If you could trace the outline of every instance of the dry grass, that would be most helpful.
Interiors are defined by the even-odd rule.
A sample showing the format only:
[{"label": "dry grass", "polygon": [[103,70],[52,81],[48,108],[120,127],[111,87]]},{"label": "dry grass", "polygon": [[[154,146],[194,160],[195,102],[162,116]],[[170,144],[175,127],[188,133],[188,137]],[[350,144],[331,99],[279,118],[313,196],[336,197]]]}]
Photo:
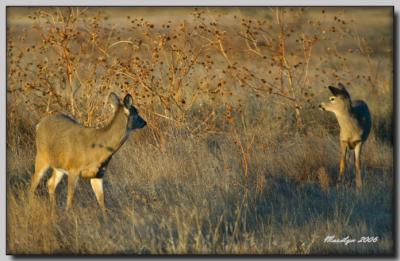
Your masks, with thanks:
[{"label": "dry grass", "polygon": [[[158,19],[147,9],[128,10],[131,17],[123,10],[107,10],[104,15],[93,9],[86,12],[49,9],[42,11],[11,8],[8,26],[7,211],[7,252],[14,254],[94,253],[99,254],[234,254],[393,254],[393,213],[392,74],[384,73],[392,70],[390,9],[347,10],[325,8],[295,9],[179,9],[173,20],[161,8]],[[34,126],[43,115],[61,111],[73,115],[86,125],[99,126],[107,121],[110,112],[103,106],[106,95],[110,90],[133,93],[141,113],[149,124],[147,128],[134,133],[111,161],[105,179],[106,204],[109,208],[109,215],[102,215],[88,181],[80,180],[76,192],[74,207],[70,213],[65,213],[66,179],[59,184],[57,211],[51,211],[44,181],[39,187],[37,197],[28,200],[27,192],[34,165]],[[356,193],[353,182],[354,165],[349,165],[346,185],[333,187],[338,171],[338,128],[334,116],[317,110],[316,105],[330,95],[324,87],[339,82],[349,83],[349,90],[353,97],[366,99],[373,116],[373,130],[364,149],[364,183],[361,191]],[[344,245],[323,243],[327,235],[343,237],[379,236],[378,243]],[[374,21],[375,31],[360,25],[365,20]],[[16,15],[29,13],[33,18],[18,20]]]}]

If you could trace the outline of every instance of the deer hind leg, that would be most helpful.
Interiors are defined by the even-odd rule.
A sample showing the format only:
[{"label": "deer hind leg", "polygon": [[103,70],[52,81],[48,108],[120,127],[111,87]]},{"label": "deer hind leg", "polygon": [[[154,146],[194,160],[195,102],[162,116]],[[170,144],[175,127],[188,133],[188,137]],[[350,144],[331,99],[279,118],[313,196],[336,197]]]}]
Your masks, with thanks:
[{"label": "deer hind leg", "polygon": [[358,143],[357,143],[354,149],[355,155],[355,163],[356,173],[356,177],[355,182],[356,180],[356,187],[358,191],[362,186],[362,181],[361,164],[361,155],[362,143],[360,142]]},{"label": "deer hind leg", "polygon": [[35,172],[32,178],[31,183],[30,192],[30,194],[32,197],[36,189],[39,184],[41,179],[50,167],[47,161],[43,160],[42,157],[41,157],[37,155],[36,157],[35,164]]},{"label": "deer hind leg", "polygon": [[50,199],[50,201],[52,208],[54,208],[56,204],[55,195],[55,191],[57,186],[61,180],[64,175],[64,173],[58,170],[54,169],[53,171],[53,175],[51,177],[48,181],[47,185]]},{"label": "deer hind leg", "polygon": [[96,197],[98,203],[103,210],[105,210],[104,198],[103,185],[103,179],[101,178],[91,178],[90,181],[91,185]]},{"label": "deer hind leg", "polygon": [[340,166],[338,179],[338,183],[342,183],[344,181],[344,177],[346,166],[346,157],[348,146],[346,142],[341,141],[340,144],[340,149],[341,153],[340,158]]},{"label": "deer hind leg", "polygon": [[68,185],[67,200],[67,204],[66,209],[67,211],[71,209],[74,195],[75,190],[77,182],[79,178],[80,177],[76,174],[74,173],[69,173],[68,178]]}]

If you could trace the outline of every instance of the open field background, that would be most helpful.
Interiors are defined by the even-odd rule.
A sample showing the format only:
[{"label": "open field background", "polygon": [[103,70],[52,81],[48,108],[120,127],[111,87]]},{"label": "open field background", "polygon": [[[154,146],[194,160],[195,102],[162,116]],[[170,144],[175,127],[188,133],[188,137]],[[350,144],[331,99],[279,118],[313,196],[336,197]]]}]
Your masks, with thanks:
[{"label": "open field background", "polygon": [[[392,128],[393,120],[392,8],[224,8],[26,8],[8,7],[7,44],[7,248],[9,254],[42,253],[184,254],[188,253],[209,254],[393,254],[393,193],[394,185]],[[149,126],[134,133],[111,161],[105,177],[105,193],[109,214],[102,216],[88,181],[80,180],[77,187],[73,211],[65,213],[66,178],[59,184],[57,212],[51,212],[44,178],[34,199],[28,200],[28,188],[34,168],[35,146],[35,126],[44,115],[63,111],[88,126],[104,126],[111,117],[111,108],[105,102],[110,91],[132,94],[136,105]],[[349,156],[346,185],[335,187],[339,159],[338,128],[334,115],[317,110],[318,104],[331,96],[326,86],[344,82],[353,98],[367,101],[373,118],[373,129],[363,151],[364,166],[363,187],[359,193],[355,192],[353,158]],[[377,243],[343,245],[322,243],[327,235],[343,237],[379,236]]]}]

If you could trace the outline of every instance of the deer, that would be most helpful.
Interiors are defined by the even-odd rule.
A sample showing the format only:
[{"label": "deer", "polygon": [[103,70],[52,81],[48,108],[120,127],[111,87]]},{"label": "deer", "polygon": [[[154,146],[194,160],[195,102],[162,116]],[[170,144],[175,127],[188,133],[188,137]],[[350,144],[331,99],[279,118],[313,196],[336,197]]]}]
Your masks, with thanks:
[{"label": "deer", "polygon": [[47,186],[51,205],[53,209],[56,205],[55,192],[57,186],[65,174],[67,175],[68,181],[67,199],[66,210],[71,210],[76,185],[79,178],[89,179],[96,198],[100,207],[105,210],[103,187],[103,178],[108,164],[113,156],[127,140],[129,135],[133,130],[145,127],[147,123],[139,114],[133,103],[131,95],[127,94],[121,102],[119,97],[112,91],[107,98],[113,109],[113,116],[110,122],[105,126],[101,128],[85,127],[73,118],[67,115],[59,113],[45,117],[36,125],[36,147],[35,170],[31,180],[30,195],[32,196],[45,173],[52,170],[52,174],[47,182]]},{"label": "deer", "polygon": [[333,95],[329,99],[328,103],[323,102],[318,106],[321,110],[334,113],[338,122],[340,129],[340,158],[339,175],[337,181],[338,185],[344,181],[344,175],[346,167],[346,155],[348,149],[354,150],[356,175],[355,180],[357,190],[361,189],[362,185],[362,178],[361,157],[362,147],[369,135],[371,128],[371,115],[367,103],[362,100],[356,100],[352,101],[350,95],[343,84],[339,83],[338,87],[332,86],[328,87]]}]

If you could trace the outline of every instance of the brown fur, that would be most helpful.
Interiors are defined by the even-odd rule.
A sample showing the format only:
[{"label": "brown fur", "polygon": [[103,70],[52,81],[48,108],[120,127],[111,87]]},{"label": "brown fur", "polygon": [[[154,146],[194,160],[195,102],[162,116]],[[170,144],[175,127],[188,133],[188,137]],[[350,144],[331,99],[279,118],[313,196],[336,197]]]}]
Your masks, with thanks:
[{"label": "brown fur", "polygon": [[122,105],[117,97],[113,92],[110,96],[115,111],[114,116],[110,123],[105,128],[91,128],[83,126],[68,116],[62,114],[52,115],[45,118],[37,125],[36,137],[37,155],[36,153],[35,171],[31,185],[31,193],[34,192],[41,178],[48,169],[53,169],[53,174],[48,182],[48,186],[50,198],[53,205],[55,202],[54,195],[55,189],[64,174],[68,174],[68,188],[67,209],[71,207],[75,186],[79,177],[90,179],[92,187],[99,202],[100,206],[104,208],[104,200],[102,182],[102,178],[108,163],[114,153],[120,148],[127,138],[130,130],[136,127],[130,118],[134,113],[141,128],[145,126],[145,121],[137,115],[137,111],[132,105],[131,96],[126,96]]},{"label": "brown fur", "polygon": [[349,94],[343,85],[339,83],[339,87],[328,86],[334,96],[330,97],[330,103],[321,103],[320,108],[325,111],[329,111],[334,113],[338,121],[340,128],[340,147],[341,155],[338,181],[342,182],[344,178],[344,174],[346,166],[346,155],[348,149],[354,150],[355,155],[356,177],[356,187],[360,189],[362,185],[361,168],[361,152],[362,146],[368,137],[371,129],[371,116],[367,104],[362,100],[352,101]]}]

